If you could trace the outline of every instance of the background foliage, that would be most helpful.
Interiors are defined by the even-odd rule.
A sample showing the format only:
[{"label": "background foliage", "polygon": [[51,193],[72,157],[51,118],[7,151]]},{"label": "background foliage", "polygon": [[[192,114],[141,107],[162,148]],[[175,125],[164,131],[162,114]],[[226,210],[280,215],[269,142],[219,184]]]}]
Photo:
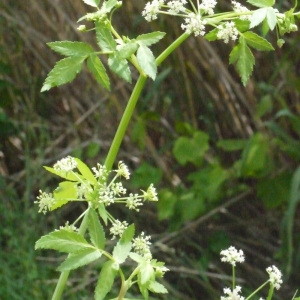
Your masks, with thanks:
[{"label": "background foliage", "polygon": [[[253,78],[244,89],[233,67],[228,65],[229,48],[218,42],[209,43],[201,38],[191,38],[164,63],[154,84],[150,81],[140,102],[119,156],[135,171],[130,189],[144,188],[152,182],[160,187],[160,200],[158,210],[150,206],[132,221],[149,234],[155,233],[153,238],[155,255],[166,262],[171,271],[165,278],[170,294],[166,299],[218,299],[227,279],[227,268],[219,262],[219,251],[232,244],[245,250],[247,260],[238,274],[240,283],[252,288],[266,278],[264,268],[274,261],[286,273],[285,284],[278,299],[289,299],[299,285],[300,250],[299,235],[299,210],[298,206],[300,178],[299,164],[300,110],[299,92],[300,60],[299,37],[297,33],[289,36],[283,48],[271,53],[254,52],[257,60]],[[87,71],[80,75],[72,84],[41,94],[40,90],[46,75],[58,58],[45,44],[57,40],[73,40],[94,42],[92,35],[78,33],[76,21],[89,9],[80,1],[3,1],[0,5],[0,184],[0,236],[1,248],[0,299],[49,299],[59,273],[54,270],[62,259],[48,252],[34,252],[33,245],[40,235],[76,216],[83,207],[70,205],[59,213],[49,214],[45,218],[38,215],[33,203],[39,189],[52,184],[41,166],[53,164],[57,159],[70,154],[85,160],[92,166],[98,161],[103,161],[132,88],[130,84],[121,82],[112,74],[112,92],[108,93],[93,80]],[[116,16],[117,27],[124,29],[124,35],[134,36],[152,30],[167,31],[167,35],[154,50],[157,54],[182,32],[176,21],[165,17],[150,25],[139,15],[146,1],[125,1],[122,10]],[[70,299],[92,299],[88,292],[95,284],[100,264],[73,274],[66,297]],[[286,11],[294,4],[287,1],[276,1]],[[228,8],[228,1],[220,1],[220,9]],[[124,217],[125,211],[118,211]]]}]

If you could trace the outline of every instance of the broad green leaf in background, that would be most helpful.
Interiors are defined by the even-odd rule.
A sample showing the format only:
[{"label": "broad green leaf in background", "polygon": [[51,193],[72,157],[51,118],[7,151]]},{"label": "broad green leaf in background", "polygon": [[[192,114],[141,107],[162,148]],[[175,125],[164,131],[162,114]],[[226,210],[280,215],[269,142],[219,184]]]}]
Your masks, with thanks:
[{"label": "broad green leaf in background", "polygon": [[64,181],[58,184],[60,185],[54,190],[53,195],[55,199],[56,200],[54,204],[51,208],[51,212],[52,211],[64,205],[70,201],[77,199],[77,183],[75,183],[71,181]]},{"label": "broad green leaf in background", "polygon": [[151,183],[155,184],[154,185],[158,184],[161,180],[163,173],[161,169],[157,168],[150,164],[146,162],[143,162],[134,172],[131,179],[131,185],[135,188],[144,188],[142,189],[148,188]]},{"label": "broad green leaf in background", "polygon": [[86,265],[100,258],[102,254],[98,249],[89,248],[85,248],[74,253],[71,253],[66,259],[57,269],[57,270],[61,272],[69,270],[73,270],[85,265]]},{"label": "broad green leaf in background", "polygon": [[253,135],[249,141],[242,154],[241,175],[244,176],[256,177],[268,174],[271,170],[273,165],[272,160],[270,153],[270,144],[267,139],[260,132]]},{"label": "broad green leaf in background", "polygon": [[274,177],[268,178],[263,178],[258,181],[257,188],[257,195],[263,202],[267,208],[275,208],[279,206],[286,205],[286,203],[289,198],[290,191],[291,173],[289,172],[286,172],[279,174]]},{"label": "broad green leaf in background", "polygon": [[252,73],[254,64],[255,64],[255,60],[253,55],[246,42],[244,37],[242,35],[239,39],[239,43],[234,47],[230,54],[229,59],[230,64],[236,63],[237,69],[240,76],[245,87],[249,78]]},{"label": "broad green leaf in background", "polygon": [[113,55],[109,55],[108,64],[110,69],[115,73],[121,78],[130,83],[132,82],[131,73],[128,63],[126,59],[121,59],[115,54],[111,54]]},{"label": "broad green leaf in background", "polygon": [[208,134],[202,131],[196,131],[192,138],[186,137],[179,137],[175,142],[173,149],[173,153],[176,159],[181,165],[185,165],[186,163],[191,162],[196,165],[199,166],[202,162],[203,157],[205,153],[209,148],[209,138]]},{"label": "broad green leaf in background", "polygon": [[138,119],[134,125],[133,126],[131,133],[132,141],[137,144],[140,149],[142,150],[145,148],[146,136],[146,121],[142,118],[138,118]]},{"label": "broad green leaf in background", "polygon": [[115,51],[117,45],[113,37],[110,29],[102,23],[98,22],[96,22],[96,34],[97,42],[102,51]]},{"label": "broad green leaf in background", "polygon": [[93,7],[98,7],[98,6],[100,2],[100,0],[81,0],[88,5],[92,6]]},{"label": "broad green leaf in background", "polygon": [[35,249],[49,249],[56,250],[61,252],[72,253],[85,249],[90,248],[94,249],[85,239],[83,236],[78,233],[70,231],[65,229],[54,231],[47,235],[43,236],[37,241],[35,245]]},{"label": "broad green leaf in background", "polygon": [[88,229],[93,245],[99,249],[104,249],[105,243],[105,234],[103,228],[100,223],[98,216],[95,210],[91,208],[88,213]]},{"label": "broad green leaf in background", "polygon": [[253,32],[249,31],[248,31],[241,34],[245,40],[247,44],[248,45],[253,48],[257,50],[264,51],[269,51],[274,50],[274,49],[271,43],[270,43],[265,39]]},{"label": "broad green leaf in background", "polygon": [[140,35],[135,39],[144,45],[147,46],[149,46],[156,43],[160,40],[165,36],[165,34],[164,32],[160,32],[156,31],[158,32],[153,32],[145,34]]},{"label": "broad green leaf in background", "polygon": [[89,44],[83,42],[79,42],[75,41],[76,42],[68,41],[57,41],[55,42],[50,42],[46,44],[51,48],[51,49],[60,54],[66,56],[82,56],[86,57],[95,51],[94,50]]},{"label": "broad green leaf in background", "polygon": [[74,158],[77,163],[77,167],[80,172],[84,178],[88,180],[90,183],[95,184],[97,183],[97,180],[92,172],[88,166],[82,161],[78,158]]},{"label": "broad green leaf in background", "polygon": [[81,70],[82,69],[82,65],[86,57],[82,56],[71,56],[73,57],[68,57],[57,62],[54,67],[49,73],[45,81],[41,90],[41,92],[47,91],[56,86],[59,86],[72,81]]},{"label": "broad green leaf in background", "polygon": [[170,190],[169,189],[159,190],[158,212],[158,219],[161,220],[167,219],[172,217],[174,214],[175,205],[178,200],[178,196]]},{"label": "broad green leaf in background", "polygon": [[247,0],[248,3],[253,5],[254,6],[263,8],[264,7],[270,7],[274,5],[275,4],[275,0]]},{"label": "broad green leaf in background", "polygon": [[110,81],[105,69],[105,68],[99,58],[96,54],[92,54],[88,57],[87,62],[87,66],[90,71],[91,71],[98,83],[108,90],[110,90]]},{"label": "broad green leaf in background", "polygon": [[137,59],[140,66],[144,73],[148,76],[154,80],[156,80],[155,79],[157,72],[157,67],[156,63],[155,58],[151,50],[146,46],[142,43],[139,43],[140,46],[139,47],[137,51]]},{"label": "broad green leaf in background", "polygon": [[45,166],[43,167],[49,172],[65,179],[72,181],[79,181],[79,180],[81,177],[81,175],[75,172],[75,175],[73,171],[72,172],[68,172],[58,171],[51,167]]},{"label": "broad green leaf in background", "polygon": [[134,236],[135,231],[135,227],[134,224],[131,224],[123,233],[121,238],[117,244],[114,248],[113,253],[113,258],[120,264],[121,264],[125,261],[129,254],[131,250],[132,246],[132,242],[131,242]]},{"label": "broad green leaf in background", "polygon": [[117,273],[117,271],[115,267],[115,262],[111,260],[108,261],[103,264],[98,280],[95,291],[95,300],[104,300],[106,296],[111,289],[114,282],[115,277]]},{"label": "broad green leaf in background", "polygon": [[247,143],[247,140],[237,139],[227,139],[225,140],[219,140],[217,144],[217,147],[221,148],[222,150],[230,152],[233,151],[238,151],[244,149]]}]

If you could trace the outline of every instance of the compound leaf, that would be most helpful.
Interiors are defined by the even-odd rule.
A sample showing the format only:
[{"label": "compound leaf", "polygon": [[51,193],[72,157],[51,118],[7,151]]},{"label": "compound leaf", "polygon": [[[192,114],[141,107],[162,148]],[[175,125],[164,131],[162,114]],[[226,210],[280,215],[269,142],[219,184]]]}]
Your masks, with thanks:
[{"label": "compound leaf", "polygon": [[144,73],[148,76],[154,80],[156,76],[157,70],[157,68],[155,58],[151,50],[146,46],[142,43],[140,43],[140,45],[137,51],[137,59],[140,66]]},{"label": "compound leaf", "polygon": [[253,55],[251,51],[247,45],[245,39],[241,36],[239,40],[239,42],[233,49],[230,54],[229,59],[230,64],[232,64],[236,62],[237,68],[238,71],[244,85],[245,86],[246,85],[249,78],[252,73],[254,64],[255,64],[255,60]]},{"label": "compound leaf", "polygon": [[82,56],[71,56],[73,57],[68,57],[57,62],[52,70],[51,70],[46,79],[41,90],[41,92],[47,91],[56,86],[59,86],[72,81],[81,70],[82,66],[83,63],[86,57]]},{"label": "compound leaf", "polygon": [[86,265],[96,260],[101,257],[102,253],[97,249],[90,248],[86,248],[74,253],[70,254],[64,262],[59,266],[57,270],[61,272],[69,270],[73,270],[85,265]]},{"label": "compound leaf", "polygon": [[138,41],[142,43],[143,45],[148,46],[149,46],[156,43],[160,40],[165,36],[165,34],[164,32],[160,32],[156,31],[158,32],[153,32],[146,34],[139,35],[136,39]]},{"label": "compound leaf", "polygon": [[103,300],[111,289],[117,272],[114,262],[110,260],[105,263],[104,264],[102,268],[100,273],[95,291],[95,300]]},{"label": "compound leaf", "polygon": [[263,51],[267,51],[274,50],[274,49],[271,43],[270,44],[267,40],[253,32],[249,31],[242,33],[242,35],[248,45],[257,50]]},{"label": "compound leaf", "polygon": [[98,216],[95,210],[91,209],[90,209],[88,217],[88,228],[92,243],[93,243],[93,245],[99,249],[103,249],[105,245],[105,234],[103,228],[100,223]]},{"label": "compound leaf", "polygon": [[54,231],[47,235],[43,236],[37,241],[35,245],[35,249],[49,249],[56,250],[61,252],[72,253],[88,248],[92,247],[85,239],[83,236],[78,233],[70,231],[65,229]]},{"label": "compound leaf", "polygon": [[98,83],[108,90],[110,90],[110,81],[105,69],[105,68],[99,58],[96,54],[93,54],[89,56],[87,60],[87,66],[88,68],[93,74]]},{"label": "compound leaf", "polygon": [[88,44],[83,42],[59,41],[55,41],[57,42],[50,42],[46,44],[51,48],[51,49],[60,54],[66,56],[83,56],[87,57],[90,54],[94,52],[93,48]]}]

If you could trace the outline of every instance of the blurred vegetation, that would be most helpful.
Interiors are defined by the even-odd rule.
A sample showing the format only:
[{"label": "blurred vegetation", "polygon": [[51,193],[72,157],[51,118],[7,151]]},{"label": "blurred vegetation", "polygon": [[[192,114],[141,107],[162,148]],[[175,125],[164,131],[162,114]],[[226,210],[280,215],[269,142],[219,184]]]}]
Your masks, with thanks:
[{"label": "blurred vegetation", "polygon": [[[287,37],[285,46],[272,53],[255,53],[257,61],[253,77],[244,89],[233,67],[227,65],[230,48],[219,42],[209,43],[201,38],[191,38],[162,65],[160,74],[154,83],[149,81],[119,155],[134,171],[132,189],[140,189],[152,182],[160,188],[160,200],[158,208],[150,206],[139,215],[129,216],[143,230],[153,235],[154,255],[166,262],[171,271],[166,276],[165,283],[169,290],[168,299],[219,299],[222,289],[228,282],[229,269],[219,262],[219,251],[232,244],[245,251],[246,261],[237,272],[239,283],[250,290],[266,279],[265,268],[274,263],[285,272],[285,283],[277,299],[290,299],[299,286],[300,250],[300,212],[297,204],[300,197],[300,35],[296,33]],[[83,72],[72,84],[41,94],[40,89],[47,73],[59,58],[47,48],[46,42],[58,40],[80,40],[95,43],[92,35],[78,33],[76,21],[88,8],[79,0],[11,1],[5,0],[0,3],[0,235],[1,248],[0,299],[49,299],[58,276],[55,268],[61,258],[47,252],[34,252],[34,243],[39,236],[77,216],[82,208],[78,206],[69,206],[58,213],[40,216],[33,204],[39,189],[51,188],[53,181],[42,168],[69,154],[82,158],[90,165],[103,161],[132,88],[114,77],[112,90],[109,94],[97,85],[87,72]],[[116,15],[116,27],[122,28],[124,35],[134,35],[157,29],[169,32],[154,52],[159,53],[181,32],[180,26],[173,19],[163,18],[152,24],[147,24],[140,15],[146,1],[124,1],[123,8]],[[93,299],[90,293],[97,277],[99,264],[90,269],[83,269],[71,276],[66,299]],[[294,4],[289,1],[276,1],[282,10],[287,10]],[[220,9],[228,8],[228,1],[220,1]]]}]

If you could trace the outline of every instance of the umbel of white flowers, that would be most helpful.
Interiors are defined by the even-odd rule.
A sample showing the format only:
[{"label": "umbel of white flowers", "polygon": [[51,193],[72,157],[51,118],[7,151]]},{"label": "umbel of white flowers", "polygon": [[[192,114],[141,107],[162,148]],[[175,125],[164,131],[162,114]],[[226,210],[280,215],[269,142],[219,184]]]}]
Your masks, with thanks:
[{"label": "umbel of white flowers", "polygon": [[[245,261],[245,257],[243,251],[241,250],[237,250],[235,247],[231,246],[229,248],[220,252],[221,256],[221,260],[222,262],[226,262],[232,265],[234,269],[237,263],[242,263]],[[282,280],[282,274],[279,269],[275,266],[274,265],[269,267],[266,270],[269,275],[269,277],[268,281],[271,285],[274,288],[278,290],[280,287],[283,281]],[[221,296],[220,300],[245,300],[245,297],[244,297],[240,295],[242,290],[241,286],[236,286],[231,289],[231,288],[226,287],[223,291],[226,296]],[[263,298],[258,299],[263,300]]]}]

